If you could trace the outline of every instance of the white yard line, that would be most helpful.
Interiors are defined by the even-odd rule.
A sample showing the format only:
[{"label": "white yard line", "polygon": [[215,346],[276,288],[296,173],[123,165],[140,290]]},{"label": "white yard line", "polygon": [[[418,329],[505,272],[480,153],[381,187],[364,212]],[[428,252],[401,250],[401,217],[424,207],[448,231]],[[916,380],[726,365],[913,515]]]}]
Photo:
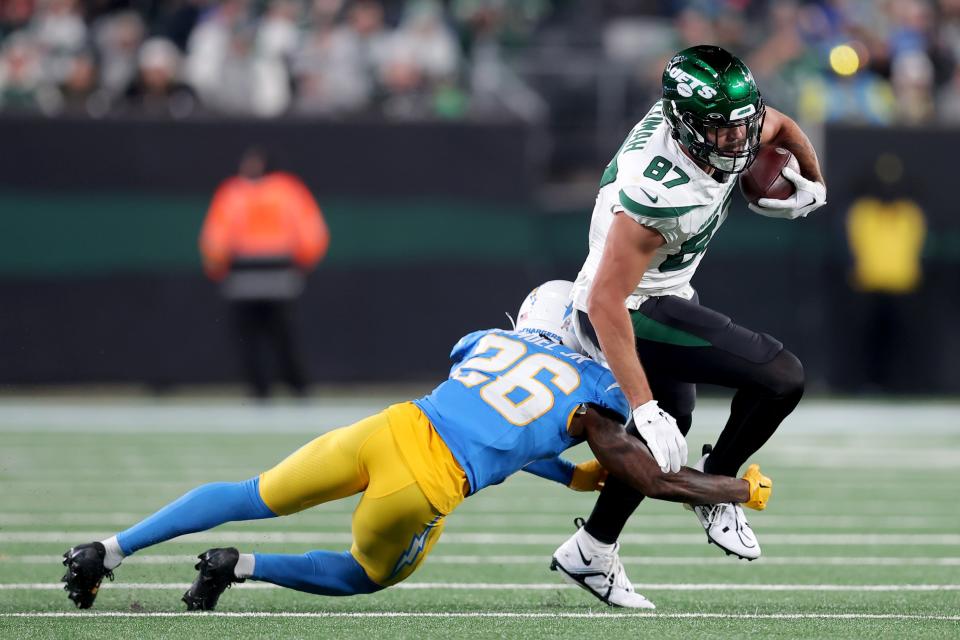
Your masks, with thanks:
[{"label": "white yard line", "polygon": [[[777,515],[763,513],[755,516],[755,524],[762,525],[764,530],[779,528],[795,530],[809,527],[811,522],[816,522],[820,531],[847,529],[929,529],[960,530],[960,516],[912,516],[908,515],[886,516],[825,516],[821,513],[811,515],[805,514]],[[150,513],[114,512],[75,512],[41,513],[25,511],[0,512],[0,526],[130,525],[146,517]],[[468,525],[527,527],[536,526],[567,528],[572,521],[569,513],[546,514],[542,513],[523,514],[507,512],[458,513],[449,520],[447,527],[464,528]],[[689,512],[672,515],[639,513],[630,523],[631,528],[662,530],[669,527],[689,529],[696,521]],[[353,511],[321,508],[284,521],[301,528],[316,524],[349,524]]]},{"label": "white yard line", "polygon": [[[687,557],[681,556],[665,557],[621,556],[621,561],[628,565],[657,566],[697,566],[712,565],[730,567],[783,566],[877,566],[881,567],[926,566],[960,566],[960,557],[842,557],[830,556],[764,557],[753,563],[737,563],[726,557]],[[451,555],[438,554],[429,556],[428,565],[545,565],[548,555]],[[196,562],[196,555],[173,555],[150,554],[132,556],[124,561],[124,565],[158,565],[191,564]],[[61,555],[0,555],[0,564],[58,564],[63,561]]]},{"label": "white yard line", "polygon": [[[878,545],[945,546],[960,546],[960,534],[782,534],[770,533],[762,536],[765,544],[779,544],[795,546],[855,546]],[[350,533],[322,532],[287,532],[271,531],[249,532],[208,532],[180,536],[175,542],[223,543],[324,543],[341,544],[353,542]],[[477,544],[502,546],[519,545],[555,545],[563,541],[564,535],[548,534],[475,532],[471,533],[448,533],[442,537],[447,544]],[[13,543],[56,543],[71,544],[80,541],[98,540],[111,536],[114,532],[96,531],[26,531],[16,532],[2,531],[0,535],[0,542]],[[660,546],[683,546],[704,543],[706,539],[703,533],[669,534],[628,533],[621,536],[620,541],[629,544],[646,544]]]},{"label": "white yard line", "polygon": [[[826,584],[754,584],[732,583],[634,583],[635,589],[655,591],[776,591],[849,592],[915,592],[960,591],[960,584],[868,584],[864,585]],[[411,590],[521,591],[548,591],[579,588],[574,585],[559,583],[493,583],[471,582],[467,583],[447,582],[405,582],[394,586],[390,589]],[[190,588],[190,583],[138,583],[106,582],[100,588],[144,590],[184,590]],[[33,590],[63,590],[62,583],[0,583],[0,591]],[[240,590],[255,590],[279,588],[272,584],[259,582],[232,585]]]},{"label": "white yard line", "polygon": [[100,612],[36,612],[0,613],[0,618],[186,618],[194,617],[249,618],[352,618],[357,619],[380,618],[484,618],[535,619],[614,619],[629,618],[704,619],[802,620],[897,620],[960,621],[960,615],[888,614],[859,614],[855,613],[833,614],[793,613],[745,614],[702,612],[662,613],[645,612],[625,613],[561,612],[549,613],[527,612],[405,612],[391,611],[369,612],[197,612]]}]

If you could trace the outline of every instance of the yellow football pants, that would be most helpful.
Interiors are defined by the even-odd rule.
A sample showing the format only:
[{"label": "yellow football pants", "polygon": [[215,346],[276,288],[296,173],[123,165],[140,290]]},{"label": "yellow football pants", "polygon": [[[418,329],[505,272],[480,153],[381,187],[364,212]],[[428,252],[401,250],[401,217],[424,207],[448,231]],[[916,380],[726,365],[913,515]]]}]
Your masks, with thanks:
[{"label": "yellow football pants", "polygon": [[364,492],[352,516],[353,543],[350,551],[371,580],[383,586],[389,586],[403,580],[415,571],[440,537],[444,524],[444,517],[428,500],[400,455],[385,412],[317,437],[260,476],[259,491],[266,505],[277,515],[288,515],[316,505]]}]

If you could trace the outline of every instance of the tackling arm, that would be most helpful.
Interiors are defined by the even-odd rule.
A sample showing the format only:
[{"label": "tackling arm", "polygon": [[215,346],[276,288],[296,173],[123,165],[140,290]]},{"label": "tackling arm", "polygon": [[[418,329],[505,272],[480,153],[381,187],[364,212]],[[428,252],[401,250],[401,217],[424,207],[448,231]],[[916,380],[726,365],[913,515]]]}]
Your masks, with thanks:
[{"label": "tackling arm", "polygon": [[691,504],[713,504],[725,502],[747,503],[751,498],[751,487],[748,480],[705,474],[683,466],[678,473],[662,473],[656,461],[641,440],[627,433],[621,425],[601,414],[593,408],[588,408],[585,413],[575,418],[573,428],[586,439],[597,458],[607,471],[621,479],[634,489],[651,498]]},{"label": "tackling arm", "polygon": [[607,473],[596,459],[576,464],[560,456],[551,458],[537,460],[526,465],[522,470],[534,475],[557,482],[576,491],[589,491],[600,490],[603,486]]}]

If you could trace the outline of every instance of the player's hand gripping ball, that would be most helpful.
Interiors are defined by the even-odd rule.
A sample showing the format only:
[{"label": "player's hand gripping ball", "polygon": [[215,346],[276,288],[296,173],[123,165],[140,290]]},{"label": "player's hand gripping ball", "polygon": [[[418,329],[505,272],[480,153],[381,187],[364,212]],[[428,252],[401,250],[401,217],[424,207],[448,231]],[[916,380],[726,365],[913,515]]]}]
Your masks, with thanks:
[{"label": "player's hand gripping ball", "polygon": [[741,190],[751,210],[763,216],[792,219],[804,216],[826,203],[826,187],[821,183],[808,180],[800,174],[798,162],[791,152],[786,149],[770,145],[763,145],[752,163],[740,176],[739,181]]}]

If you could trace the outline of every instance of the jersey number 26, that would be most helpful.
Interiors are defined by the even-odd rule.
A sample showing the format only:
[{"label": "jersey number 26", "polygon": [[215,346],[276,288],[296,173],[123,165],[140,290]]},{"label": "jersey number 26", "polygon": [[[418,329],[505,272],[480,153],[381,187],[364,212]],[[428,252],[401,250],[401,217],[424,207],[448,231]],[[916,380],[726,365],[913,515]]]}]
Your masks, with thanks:
[{"label": "jersey number 26", "polygon": [[[478,342],[476,352],[493,352],[487,355],[476,356],[465,361],[451,377],[470,388],[479,386],[480,397],[509,422],[517,426],[525,426],[543,416],[553,408],[555,400],[553,391],[536,377],[546,370],[550,375],[549,381],[565,395],[569,395],[579,387],[582,379],[574,366],[555,357],[544,353],[527,354],[527,346],[521,342],[496,334],[487,334]],[[526,393],[516,402],[509,397],[518,389]]]}]

